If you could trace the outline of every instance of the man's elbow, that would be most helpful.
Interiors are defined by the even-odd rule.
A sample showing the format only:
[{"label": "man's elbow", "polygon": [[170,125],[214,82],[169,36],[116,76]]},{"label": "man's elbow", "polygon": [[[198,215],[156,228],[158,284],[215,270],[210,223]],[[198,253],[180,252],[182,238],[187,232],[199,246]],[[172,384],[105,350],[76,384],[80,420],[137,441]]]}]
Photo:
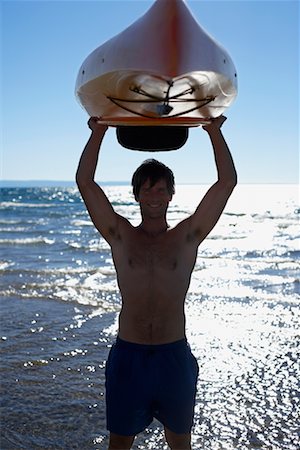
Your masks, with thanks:
[{"label": "man's elbow", "polygon": [[78,187],[80,187],[80,186],[83,182],[82,176],[81,175],[79,169],[78,169],[75,176],[75,180]]},{"label": "man's elbow", "polygon": [[80,191],[81,191],[86,188],[90,184],[91,180],[90,180],[85,176],[81,172],[78,168],[75,178],[76,182],[76,183]]},{"label": "man's elbow", "polygon": [[232,188],[232,189],[237,185],[238,181],[237,172],[233,164],[232,170],[229,172],[228,177],[228,183]]},{"label": "man's elbow", "polygon": [[235,171],[232,177],[231,181],[232,189],[234,189],[234,188],[238,183],[238,179],[236,171]]},{"label": "man's elbow", "polygon": [[231,191],[233,191],[233,190],[236,186],[238,183],[237,174],[234,174],[236,175],[232,177],[231,180],[228,181],[228,186]]},{"label": "man's elbow", "polygon": [[222,179],[224,180],[219,180],[219,182],[222,186],[224,190],[225,189],[231,193],[234,189],[236,186],[238,182],[236,171],[230,178]]}]

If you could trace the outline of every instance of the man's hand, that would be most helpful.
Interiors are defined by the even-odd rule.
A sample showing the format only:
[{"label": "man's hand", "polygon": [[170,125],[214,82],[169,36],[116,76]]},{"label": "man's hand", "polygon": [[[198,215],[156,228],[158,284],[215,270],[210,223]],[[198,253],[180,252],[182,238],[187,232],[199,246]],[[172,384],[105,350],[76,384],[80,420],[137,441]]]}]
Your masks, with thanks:
[{"label": "man's hand", "polygon": [[227,119],[225,116],[222,115],[218,117],[210,120],[212,121],[207,125],[203,126],[202,128],[209,133],[213,131],[220,130],[223,124]]},{"label": "man's hand", "polygon": [[96,133],[103,134],[104,136],[104,134],[108,128],[108,126],[107,125],[100,122],[102,118],[98,117],[90,117],[90,118],[88,121],[88,125],[91,130]]}]

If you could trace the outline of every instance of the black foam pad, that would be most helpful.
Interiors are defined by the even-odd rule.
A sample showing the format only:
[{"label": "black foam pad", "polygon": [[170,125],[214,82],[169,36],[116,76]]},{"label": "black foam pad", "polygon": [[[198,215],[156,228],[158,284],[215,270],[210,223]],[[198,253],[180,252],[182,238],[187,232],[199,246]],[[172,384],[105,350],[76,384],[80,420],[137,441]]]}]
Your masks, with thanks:
[{"label": "black foam pad", "polygon": [[185,143],[188,137],[188,127],[182,126],[118,126],[116,129],[117,137],[119,144],[128,149],[140,151],[149,151],[151,152],[176,150],[182,147]]}]

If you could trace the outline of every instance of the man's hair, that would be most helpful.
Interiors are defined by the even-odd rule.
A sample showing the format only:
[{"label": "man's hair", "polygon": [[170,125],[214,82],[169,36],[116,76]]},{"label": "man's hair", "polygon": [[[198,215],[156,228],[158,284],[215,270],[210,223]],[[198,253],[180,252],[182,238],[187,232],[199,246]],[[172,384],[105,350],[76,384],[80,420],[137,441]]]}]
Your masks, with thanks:
[{"label": "man's hair", "polygon": [[133,193],[137,201],[138,199],[139,193],[142,185],[149,179],[150,183],[150,187],[154,186],[159,180],[163,179],[166,181],[168,193],[172,196],[175,192],[174,185],[175,184],[174,175],[171,169],[162,163],[154,159],[147,159],[140,165],[134,173],[132,179]]}]

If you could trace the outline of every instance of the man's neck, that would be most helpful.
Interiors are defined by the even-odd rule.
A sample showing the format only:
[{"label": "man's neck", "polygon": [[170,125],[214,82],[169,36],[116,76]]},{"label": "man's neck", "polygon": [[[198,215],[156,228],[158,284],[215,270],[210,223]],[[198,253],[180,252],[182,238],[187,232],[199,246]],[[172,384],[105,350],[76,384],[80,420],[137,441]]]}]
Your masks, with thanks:
[{"label": "man's neck", "polygon": [[139,226],[138,228],[146,234],[151,237],[155,237],[160,235],[166,232],[169,227],[165,219],[161,220],[155,219],[149,219],[147,220],[143,220]]}]

